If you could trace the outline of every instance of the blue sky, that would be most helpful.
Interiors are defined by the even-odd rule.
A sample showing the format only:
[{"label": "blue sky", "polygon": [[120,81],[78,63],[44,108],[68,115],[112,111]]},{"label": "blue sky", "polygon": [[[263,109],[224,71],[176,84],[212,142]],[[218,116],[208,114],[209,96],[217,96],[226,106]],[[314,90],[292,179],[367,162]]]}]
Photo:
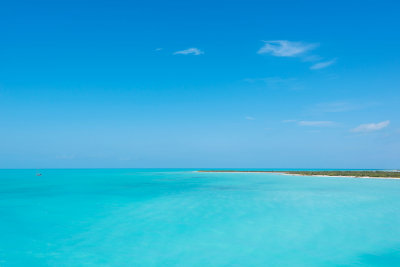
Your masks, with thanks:
[{"label": "blue sky", "polygon": [[86,1],[16,1],[2,1],[0,10],[0,168],[148,167],[335,168],[399,168],[400,150],[400,22],[398,15],[400,4],[396,1]]}]

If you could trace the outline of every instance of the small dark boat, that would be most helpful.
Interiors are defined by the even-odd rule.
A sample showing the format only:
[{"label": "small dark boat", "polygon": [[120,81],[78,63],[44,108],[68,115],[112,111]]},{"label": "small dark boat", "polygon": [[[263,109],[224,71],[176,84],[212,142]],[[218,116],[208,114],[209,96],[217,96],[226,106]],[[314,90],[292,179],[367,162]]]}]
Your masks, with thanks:
[{"label": "small dark boat", "polygon": [[41,173],[37,173],[36,176],[42,176],[42,174]]}]

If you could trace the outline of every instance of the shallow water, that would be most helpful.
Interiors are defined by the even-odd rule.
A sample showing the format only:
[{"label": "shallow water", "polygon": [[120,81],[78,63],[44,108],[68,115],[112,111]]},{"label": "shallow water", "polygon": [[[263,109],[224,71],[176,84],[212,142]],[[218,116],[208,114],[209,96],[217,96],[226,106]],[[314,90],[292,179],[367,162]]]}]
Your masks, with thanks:
[{"label": "shallow water", "polygon": [[43,170],[43,176],[35,176],[35,170],[0,170],[0,266],[339,266],[400,266],[400,180],[307,177],[254,173],[198,173],[188,170],[89,169],[85,170]]}]

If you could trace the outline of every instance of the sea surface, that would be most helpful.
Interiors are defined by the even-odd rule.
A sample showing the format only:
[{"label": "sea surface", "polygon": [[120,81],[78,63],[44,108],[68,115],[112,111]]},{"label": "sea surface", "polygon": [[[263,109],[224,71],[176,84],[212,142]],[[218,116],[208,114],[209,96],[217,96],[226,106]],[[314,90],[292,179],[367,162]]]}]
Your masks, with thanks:
[{"label": "sea surface", "polygon": [[400,180],[369,179],[295,176],[257,173],[199,173],[192,170],[152,169],[41,169],[42,176],[36,176],[36,170],[0,170],[0,266],[191,266],[373,266],[400,266]]}]

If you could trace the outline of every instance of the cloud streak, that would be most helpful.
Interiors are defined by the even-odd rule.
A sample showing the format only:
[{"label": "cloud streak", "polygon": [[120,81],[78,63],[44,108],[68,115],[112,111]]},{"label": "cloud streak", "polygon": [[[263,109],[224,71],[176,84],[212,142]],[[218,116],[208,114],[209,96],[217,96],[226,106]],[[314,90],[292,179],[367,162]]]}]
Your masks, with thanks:
[{"label": "cloud streak", "polygon": [[297,41],[281,40],[270,40],[268,41],[263,41],[264,45],[256,52],[259,54],[266,54],[271,55],[277,57],[295,57],[299,58],[304,62],[313,62],[313,65],[309,66],[311,70],[317,70],[321,69],[326,68],[332,65],[336,62],[336,58],[331,60],[327,60],[323,61],[324,59],[318,55],[309,52],[319,47],[319,43],[309,43]]},{"label": "cloud streak", "polygon": [[334,126],[335,124],[335,122],[331,121],[312,121],[300,120],[302,121],[290,119],[288,120],[283,120],[282,123],[295,123],[300,126],[310,126],[319,127]]},{"label": "cloud streak", "polygon": [[362,124],[355,128],[351,130],[351,132],[355,132],[362,133],[372,132],[382,130],[382,129],[387,127],[390,123],[390,122],[391,121],[388,120],[384,121],[377,123]]},{"label": "cloud streak", "polygon": [[334,122],[330,121],[299,121],[298,124],[300,126],[314,126],[321,127],[330,126],[334,125]]},{"label": "cloud streak", "polygon": [[245,119],[248,120],[255,120],[255,118],[251,116],[246,116]]},{"label": "cloud streak", "polygon": [[294,42],[286,40],[273,40],[269,41],[264,41],[265,45],[258,50],[258,54],[270,54],[274,56],[281,57],[297,57],[302,55],[311,50],[315,49],[318,45],[319,44],[311,44],[300,42]]},{"label": "cloud streak", "polygon": [[174,52],[173,54],[176,55],[197,55],[195,56],[199,55],[204,54],[204,52],[197,48],[190,48],[183,50]]},{"label": "cloud streak", "polygon": [[317,70],[322,69],[328,67],[332,65],[336,62],[336,59],[333,59],[333,60],[321,62],[319,62],[315,64],[310,67],[311,70]]}]

